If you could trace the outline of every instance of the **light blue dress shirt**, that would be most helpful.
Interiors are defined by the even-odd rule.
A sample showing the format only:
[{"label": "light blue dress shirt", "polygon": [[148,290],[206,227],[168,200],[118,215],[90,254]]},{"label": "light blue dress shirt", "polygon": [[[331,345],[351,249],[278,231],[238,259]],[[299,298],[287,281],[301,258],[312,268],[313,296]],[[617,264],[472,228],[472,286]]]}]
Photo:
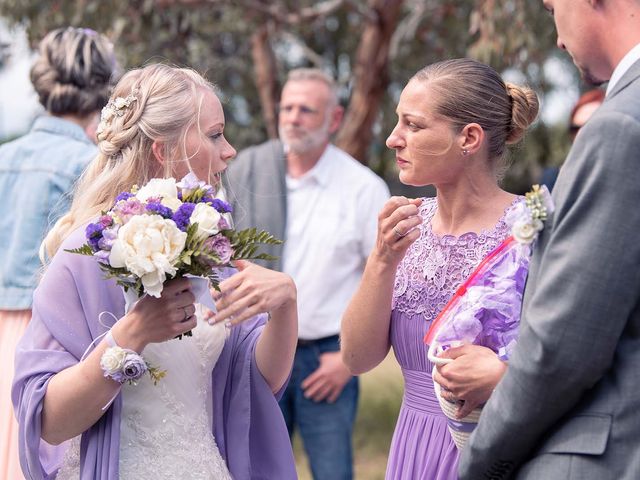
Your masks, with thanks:
[{"label": "light blue dress shirt", "polygon": [[97,155],[97,149],[79,125],[56,117],[44,116],[37,119],[29,133],[22,137],[0,146],[0,191],[2,195],[0,203],[0,310],[18,310],[31,308],[33,291],[37,284],[41,266],[38,256],[39,247],[47,232],[61,215],[67,211],[70,205],[73,184],[88,164]]}]

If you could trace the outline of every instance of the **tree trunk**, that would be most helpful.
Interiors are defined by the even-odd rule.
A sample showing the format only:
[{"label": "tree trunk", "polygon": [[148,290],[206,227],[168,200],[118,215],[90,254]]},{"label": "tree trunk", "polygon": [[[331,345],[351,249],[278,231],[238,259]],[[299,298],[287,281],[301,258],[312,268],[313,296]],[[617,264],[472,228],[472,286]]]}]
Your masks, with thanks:
[{"label": "tree trunk", "polygon": [[262,25],[251,35],[251,46],[255,75],[255,83],[258,91],[264,122],[269,138],[277,138],[278,134],[277,121],[277,104],[280,89],[277,74],[275,55],[271,47],[269,40],[269,33],[267,25]]},{"label": "tree trunk", "polygon": [[356,55],[354,74],[353,93],[340,130],[336,140],[337,145],[365,165],[368,164],[368,152],[372,137],[372,128],[379,111],[379,105],[389,83],[388,64],[391,39],[396,28],[403,0],[369,0],[368,5],[371,10],[376,13],[377,19],[367,19]]}]

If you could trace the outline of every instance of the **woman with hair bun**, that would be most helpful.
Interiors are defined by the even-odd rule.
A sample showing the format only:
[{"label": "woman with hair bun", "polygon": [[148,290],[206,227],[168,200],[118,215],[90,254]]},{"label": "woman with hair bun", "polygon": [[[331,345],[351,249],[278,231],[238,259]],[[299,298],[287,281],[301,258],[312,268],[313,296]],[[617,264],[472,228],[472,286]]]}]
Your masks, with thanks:
[{"label": "woman with hair bun", "polygon": [[[435,396],[432,375],[433,365],[427,358],[428,347],[422,341],[430,325],[460,286],[488,253],[498,246],[511,232],[504,218],[523,199],[501,189],[497,181],[505,167],[506,146],[518,142],[537,115],[538,99],[532,90],[504,82],[492,68],[469,59],[453,59],[427,66],[414,75],[402,92],[397,109],[398,122],[387,141],[387,147],[395,149],[400,181],[413,186],[435,185],[437,192],[436,198],[412,199],[397,197],[390,199],[379,214],[377,243],[368,260],[361,284],[343,318],[341,338],[344,361],[356,375],[373,368],[383,360],[392,345],[405,379],[405,392],[391,447],[386,479],[452,480],[457,478],[458,450],[447,428],[447,420]],[[456,360],[441,368],[434,378],[452,390],[465,393],[455,400],[465,401],[458,412],[462,418],[487,399],[507,367],[492,350],[481,346],[466,345],[448,350],[443,354]],[[450,390],[444,398],[453,400]]]},{"label": "woman with hair bun", "polygon": [[0,479],[21,479],[17,447],[18,441],[17,430],[10,399],[11,375],[16,344],[31,317],[32,297],[39,271],[38,248],[50,226],[69,208],[71,186],[96,153],[95,140],[87,135],[109,97],[118,67],[111,42],[105,37],[92,30],[76,28],[61,28],[48,33],[41,42],[38,56],[31,70],[31,82],[47,114],[36,119],[29,133],[18,139],[0,146],[0,188],[5,198],[0,207],[0,271],[0,361],[4,367],[0,378]]},{"label": "woman with hair bun", "polygon": [[[85,243],[85,227],[114,205],[119,194],[159,178],[182,178],[191,173],[214,187],[220,187],[220,176],[236,153],[224,136],[225,113],[212,85],[195,71],[158,64],[130,71],[117,84],[97,128],[99,153],[79,180],[70,211],[60,219],[44,241],[44,250],[52,258],[34,294],[33,317],[17,348],[13,398],[20,426],[20,452],[23,471],[29,479],[131,480],[136,479],[296,479],[295,467],[287,430],[276,399],[288,380],[297,341],[297,305],[295,285],[289,276],[246,262],[237,262],[238,271],[222,272],[213,320],[206,322],[208,313],[198,307],[188,279],[181,277],[165,281],[160,298],[144,295],[127,312],[122,290],[113,279],[106,280],[95,259],[67,252]],[[135,381],[126,383],[125,368],[113,356],[126,351],[127,356],[167,372],[156,384],[149,376],[135,377]],[[47,444],[57,445],[55,451],[42,454]],[[191,330],[192,336],[175,339]]]}]

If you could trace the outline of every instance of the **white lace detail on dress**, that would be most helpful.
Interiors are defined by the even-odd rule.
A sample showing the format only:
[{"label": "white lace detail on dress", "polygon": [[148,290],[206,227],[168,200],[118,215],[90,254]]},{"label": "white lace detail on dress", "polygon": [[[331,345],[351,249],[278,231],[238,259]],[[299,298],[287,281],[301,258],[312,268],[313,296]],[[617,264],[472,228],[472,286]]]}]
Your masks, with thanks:
[{"label": "white lace detail on dress", "polygon": [[[121,480],[182,480],[186,478],[197,480],[232,480],[225,462],[220,454],[212,432],[212,396],[211,377],[213,368],[222,350],[228,331],[223,325],[211,326],[200,320],[191,337],[148,345],[143,352],[145,359],[154,366],[167,370],[167,375],[156,386],[146,375],[135,385],[123,385],[123,404],[121,428],[119,470]],[[66,479],[79,478],[79,441],[75,452],[68,451],[63,469],[74,471],[75,476],[57,477]],[[74,469],[69,463],[76,463],[78,467]]]},{"label": "white lace detail on dress", "polygon": [[[509,227],[504,221],[505,214],[492,229],[483,231],[479,234],[471,232],[458,237],[447,235],[441,237],[433,233],[431,226],[431,220],[437,208],[436,198],[423,199],[420,211],[423,220],[420,237],[412,245],[397,269],[393,294],[392,309],[407,315],[421,315],[428,321],[433,320],[446,304],[458,287],[489,252],[499,245],[509,232]],[[515,200],[512,206],[519,201]]]}]

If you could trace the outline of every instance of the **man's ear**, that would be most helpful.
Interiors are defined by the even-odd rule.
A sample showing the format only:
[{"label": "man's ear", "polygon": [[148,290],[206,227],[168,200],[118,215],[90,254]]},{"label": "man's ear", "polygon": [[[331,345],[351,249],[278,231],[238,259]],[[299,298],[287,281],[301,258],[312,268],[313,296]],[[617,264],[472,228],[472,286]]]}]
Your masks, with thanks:
[{"label": "man's ear", "polygon": [[460,149],[469,153],[470,154],[475,154],[480,150],[484,141],[485,135],[483,128],[478,123],[470,123],[465,126],[459,134],[460,144]]},{"label": "man's ear", "polygon": [[152,152],[156,160],[162,168],[164,166],[166,161],[165,154],[165,147],[164,143],[156,140],[152,144]]},{"label": "man's ear", "polygon": [[339,105],[332,109],[330,113],[331,117],[329,128],[329,133],[334,134],[339,128],[341,124],[343,118],[344,112],[344,108]]}]

